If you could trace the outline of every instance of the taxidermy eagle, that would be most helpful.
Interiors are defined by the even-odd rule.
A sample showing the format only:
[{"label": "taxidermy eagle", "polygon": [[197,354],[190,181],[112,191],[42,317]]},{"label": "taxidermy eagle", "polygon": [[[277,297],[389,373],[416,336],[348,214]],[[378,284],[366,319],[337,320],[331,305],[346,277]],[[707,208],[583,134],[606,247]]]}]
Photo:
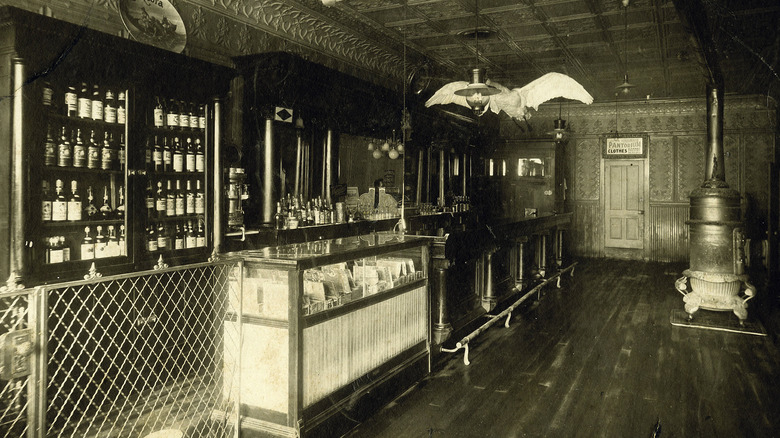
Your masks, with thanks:
[{"label": "taxidermy eagle", "polygon": [[[491,86],[498,89],[499,93],[491,96],[485,109],[497,114],[503,111],[511,117],[520,120],[525,119],[529,108],[537,110],[539,105],[552,99],[560,97],[579,101],[589,105],[593,102],[593,98],[577,81],[566,75],[560,73],[552,72],[542,76],[520,88],[510,89],[494,82],[486,81],[486,85]],[[456,91],[466,88],[470,83],[463,81],[455,81],[442,86],[425,104],[426,108],[438,104],[446,104],[453,103],[470,108],[465,96],[455,95]]]}]

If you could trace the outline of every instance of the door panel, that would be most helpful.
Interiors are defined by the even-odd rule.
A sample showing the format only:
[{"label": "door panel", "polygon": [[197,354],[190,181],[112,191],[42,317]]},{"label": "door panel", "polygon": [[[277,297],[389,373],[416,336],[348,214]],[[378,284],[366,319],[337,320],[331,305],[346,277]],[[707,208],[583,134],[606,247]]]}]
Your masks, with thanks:
[{"label": "door panel", "polygon": [[641,249],[644,247],[643,241],[644,235],[644,162],[640,160],[614,160],[605,162],[605,203],[605,223],[608,224],[605,242],[605,247]]}]

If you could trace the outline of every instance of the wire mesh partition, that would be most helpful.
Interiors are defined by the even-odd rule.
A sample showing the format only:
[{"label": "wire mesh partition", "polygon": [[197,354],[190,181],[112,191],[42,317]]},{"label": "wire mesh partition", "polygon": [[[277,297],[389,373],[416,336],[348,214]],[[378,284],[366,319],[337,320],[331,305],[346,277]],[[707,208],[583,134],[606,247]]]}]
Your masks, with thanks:
[{"label": "wire mesh partition", "polygon": [[[17,437],[22,437],[26,435],[29,428],[28,404],[29,400],[28,391],[33,389],[28,386],[30,380],[28,376],[4,380],[0,377],[0,438]],[[30,323],[29,318],[33,291],[32,289],[7,292],[0,292],[0,335],[27,328]],[[0,362],[4,362],[1,357]]]},{"label": "wire mesh partition", "polygon": [[47,310],[47,343],[46,436],[142,437],[160,430],[180,431],[184,437],[225,437],[237,435],[234,403],[222,389],[239,373],[224,366],[240,362],[223,356],[237,350],[224,347],[238,344],[239,333],[226,331],[223,324],[229,304],[240,292],[239,282],[230,279],[240,278],[240,263],[209,263],[56,285],[46,288]]}]

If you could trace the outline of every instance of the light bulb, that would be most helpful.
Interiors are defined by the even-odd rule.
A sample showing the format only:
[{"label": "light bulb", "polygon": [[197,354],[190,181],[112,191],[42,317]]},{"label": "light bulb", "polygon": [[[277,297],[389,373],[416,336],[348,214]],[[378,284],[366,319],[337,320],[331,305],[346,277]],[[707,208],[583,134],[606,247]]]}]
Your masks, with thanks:
[{"label": "light bulb", "polygon": [[379,150],[374,150],[372,154],[373,158],[378,159],[382,157],[383,155],[381,151]]},{"label": "light bulb", "polygon": [[375,146],[373,142],[369,142],[368,145],[368,149],[369,151],[373,151],[375,150]]},{"label": "light bulb", "polygon": [[386,152],[390,150],[390,145],[388,141],[386,141],[382,144],[381,149],[382,151]]},{"label": "light bulb", "polygon": [[388,153],[389,158],[393,160],[397,159],[399,156],[399,152],[395,149],[391,149]]},{"label": "light bulb", "polygon": [[404,151],[404,147],[403,143],[399,143],[396,148],[399,153],[403,153]]}]

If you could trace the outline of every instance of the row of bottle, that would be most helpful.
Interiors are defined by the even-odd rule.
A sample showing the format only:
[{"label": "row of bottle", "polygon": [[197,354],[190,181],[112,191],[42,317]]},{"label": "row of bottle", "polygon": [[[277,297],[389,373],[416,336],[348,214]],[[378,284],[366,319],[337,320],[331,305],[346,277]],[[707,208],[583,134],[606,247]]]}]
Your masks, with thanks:
[{"label": "row of bottle", "polygon": [[275,217],[275,227],[277,230],[288,229],[294,229],[299,227],[328,224],[336,223],[336,212],[330,203],[325,199],[319,197],[304,204],[301,196],[293,196],[289,195],[277,202],[277,211]]},{"label": "row of bottle", "polygon": [[205,172],[205,155],[202,143],[200,138],[193,139],[188,136],[185,141],[180,141],[178,136],[172,137],[169,143],[168,136],[163,136],[163,142],[159,143],[160,136],[154,136],[153,144],[149,139],[144,152],[145,158],[145,165],[148,170],[153,170],[159,172],[197,172],[201,173]]},{"label": "row of bottle", "polygon": [[157,181],[155,191],[150,180],[146,190],[146,202],[147,216],[150,218],[159,218],[190,215],[195,214],[205,214],[205,194],[201,187],[201,183],[200,179],[195,179],[194,190],[192,180],[185,180],[186,186],[183,187],[180,179],[175,180],[175,190],[171,179],[166,181],[165,188],[162,180]]},{"label": "row of bottle", "polygon": [[100,121],[111,124],[126,124],[126,96],[124,90],[119,90],[117,95],[113,89],[108,88],[103,92],[100,86],[95,84],[90,88],[86,82],[81,82],[80,86],[73,84],[67,86],[62,90],[55,90],[51,83],[47,82],[43,85],[42,98],[42,104],[52,112],[76,118]]},{"label": "row of bottle", "polygon": [[169,223],[163,222],[153,223],[149,223],[146,228],[146,248],[149,252],[198,248],[206,247],[206,237],[204,227],[203,220],[199,218],[197,228],[194,228],[192,220],[180,223]]},{"label": "row of bottle", "polygon": [[103,226],[98,225],[95,229],[95,237],[92,236],[91,227],[87,226],[84,230],[84,236],[76,249],[75,254],[69,241],[63,236],[51,236],[45,239],[44,246],[46,254],[45,263],[60,263],[75,260],[87,260],[121,256],[126,255],[125,225],[119,225],[119,233],[114,225],[110,225],[105,228],[105,235]]},{"label": "row of bottle", "polygon": [[125,143],[124,134],[119,133],[119,142],[115,142],[114,134],[108,131],[104,132],[103,141],[99,141],[95,130],[91,130],[88,142],[84,142],[81,129],[72,130],[69,135],[66,127],[62,126],[59,143],[55,142],[51,126],[50,125],[44,147],[44,164],[48,166],[66,167],[108,170],[122,170],[125,166]]},{"label": "row of bottle", "polygon": [[206,130],[206,120],[205,105],[174,99],[164,99],[157,96],[155,99],[155,105],[153,111],[153,120],[154,126],[160,128],[202,130]]},{"label": "row of bottle", "polygon": [[119,199],[117,207],[112,209],[108,186],[103,187],[103,202],[101,206],[97,207],[93,192],[92,186],[88,187],[86,193],[86,203],[82,202],[82,198],[79,191],[77,180],[71,180],[71,193],[66,197],[63,180],[57,179],[55,183],[55,193],[51,193],[49,181],[45,180],[42,181],[41,217],[43,222],[50,222],[104,220],[122,220],[125,214],[124,191],[123,185],[119,187]]}]

